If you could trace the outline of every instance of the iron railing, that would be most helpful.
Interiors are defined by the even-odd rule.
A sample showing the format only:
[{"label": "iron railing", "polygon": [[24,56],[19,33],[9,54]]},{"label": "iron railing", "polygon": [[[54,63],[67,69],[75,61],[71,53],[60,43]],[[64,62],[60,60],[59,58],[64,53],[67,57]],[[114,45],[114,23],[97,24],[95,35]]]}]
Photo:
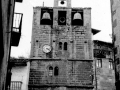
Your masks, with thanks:
[{"label": "iron railing", "polygon": [[21,13],[14,13],[14,16],[13,27],[11,35],[11,46],[18,46],[20,40],[21,34],[22,22],[23,14]]},{"label": "iron railing", "polygon": [[11,81],[11,84],[8,90],[21,90],[22,84],[22,82],[20,81]]}]

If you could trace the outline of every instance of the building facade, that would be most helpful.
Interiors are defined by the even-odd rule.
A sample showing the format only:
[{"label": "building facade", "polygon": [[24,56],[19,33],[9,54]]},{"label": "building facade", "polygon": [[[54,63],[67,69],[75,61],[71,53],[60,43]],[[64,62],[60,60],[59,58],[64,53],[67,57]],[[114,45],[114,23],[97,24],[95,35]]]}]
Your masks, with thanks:
[{"label": "building facade", "polygon": [[31,56],[30,65],[29,82],[28,89],[31,90],[79,90],[92,90],[94,87],[94,82],[93,77],[94,79],[93,60],[93,46],[92,42],[91,23],[91,8],[71,8],[71,0],[54,0],[54,7],[36,7],[34,8],[33,19],[32,38],[31,47]]},{"label": "building facade", "polygon": [[29,59],[25,59],[24,57],[24,59],[12,58],[10,60],[10,64],[12,65],[11,74],[12,72],[11,78],[11,82],[10,89],[8,90],[28,90],[28,84],[29,76],[30,64]]},{"label": "building facade", "polygon": [[97,40],[92,41],[94,42],[94,54],[95,64],[96,62],[95,67],[95,71],[97,72],[95,72],[97,87],[96,85],[97,89],[95,90],[113,90],[117,89],[115,87],[115,75],[114,66],[113,51],[113,47],[112,43],[105,42]]},{"label": "building facade", "polygon": [[14,10],[15,0],[1,0],[0,3],[0,38],[1,44],[0,51],[1,49],[0,62],[0,90],[5,90],[6,88],[6,83],[7,69],[8,63],[10,52],[10,43],[11,33],[10,33],[12,29],[12,25]]},{"label": "building facade", "polygon": [[[14,12],[15,2],[22,2],[22,0],[1,0],[0,3],[0,38],[1,44],[0,51],[1,49],[0,62],[0,90],[7,90],[7,89],[10,84],[10,79],[7,77],[10,77],[9,74],[10,76],[9,71],[10,71],[9,68],[9,63],[8,65],[9,61],[10,54],[11,48],[11,43],[12,39],[11,41],[12,36],[14,36],[12,31],[13,29],[13,22]],[[18,42],[19,44],[19,41]]]},{"label": "building facade", "polygon": [[120,9],[120,1],[118,0],[111,0],[111,9],[112,23],[113,38],[114,48],[114,54],[115,66],[115,70],[116,84],[116,89],[119,90],[120,80],[120,11],[119,13]]}]

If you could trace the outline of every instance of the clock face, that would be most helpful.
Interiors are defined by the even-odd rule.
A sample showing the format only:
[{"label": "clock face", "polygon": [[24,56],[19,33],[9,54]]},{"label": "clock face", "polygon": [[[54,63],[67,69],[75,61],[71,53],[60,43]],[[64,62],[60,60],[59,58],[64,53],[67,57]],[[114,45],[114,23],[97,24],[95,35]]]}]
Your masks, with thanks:
[{"label": "clock face", "polygon": [[48,45],[44,45],[43,48],[43,52],[48,53],[51,51],[51,47]]}]

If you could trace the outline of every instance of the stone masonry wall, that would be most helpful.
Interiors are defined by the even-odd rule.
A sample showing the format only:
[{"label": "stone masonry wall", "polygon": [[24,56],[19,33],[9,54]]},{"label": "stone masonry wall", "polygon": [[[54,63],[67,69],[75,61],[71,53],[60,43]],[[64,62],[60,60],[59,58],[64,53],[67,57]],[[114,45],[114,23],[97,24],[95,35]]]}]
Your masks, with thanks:
[{"label": "stone masonry wall", "polygon": [[[32,60],[31,62],[30,73],[29,82],[29,86],[49,86],[49,85],[53,86],[57,85],[60,86],[64,85],[65,86],[92,86],[93,80],[92,62],[88,61],[68,61],[54,60],[50,61],[52,60],[47,60],[45,61],[41,59],[42,60]],[[51,65],[54,69],[57,66],[59,70],[58,69],[59,73],[58,71],[58,76],[52,75],[51,77],[49,74],[49,68]],[[54,75],[54,72],[53,73]]]}]

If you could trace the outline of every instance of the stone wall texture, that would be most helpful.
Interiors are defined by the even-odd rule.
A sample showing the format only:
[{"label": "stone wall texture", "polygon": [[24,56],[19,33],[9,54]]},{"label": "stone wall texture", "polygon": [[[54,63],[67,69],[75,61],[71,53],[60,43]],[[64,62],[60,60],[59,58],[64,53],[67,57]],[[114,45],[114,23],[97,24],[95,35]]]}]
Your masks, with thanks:
[{"label": "stone wall texture", "polygon": [[[55,86],[53,85],[58,85],[75,86],[83,86],[88,85],[88,86],[93,84],[93,75],[92,66],[92,62],[88,61],[62,61],[58,60],[50,61],[52,60],[48,61],[38,60],[33,60],[31,63],[30,74],[29,85],[34,85],[39,86],[48,85],[48,86],[50,85]],[[58,76],[53,76],[55,75],[49,76],[49,68],[51,65],[54,69],[57,66],[59,69]]]}]

